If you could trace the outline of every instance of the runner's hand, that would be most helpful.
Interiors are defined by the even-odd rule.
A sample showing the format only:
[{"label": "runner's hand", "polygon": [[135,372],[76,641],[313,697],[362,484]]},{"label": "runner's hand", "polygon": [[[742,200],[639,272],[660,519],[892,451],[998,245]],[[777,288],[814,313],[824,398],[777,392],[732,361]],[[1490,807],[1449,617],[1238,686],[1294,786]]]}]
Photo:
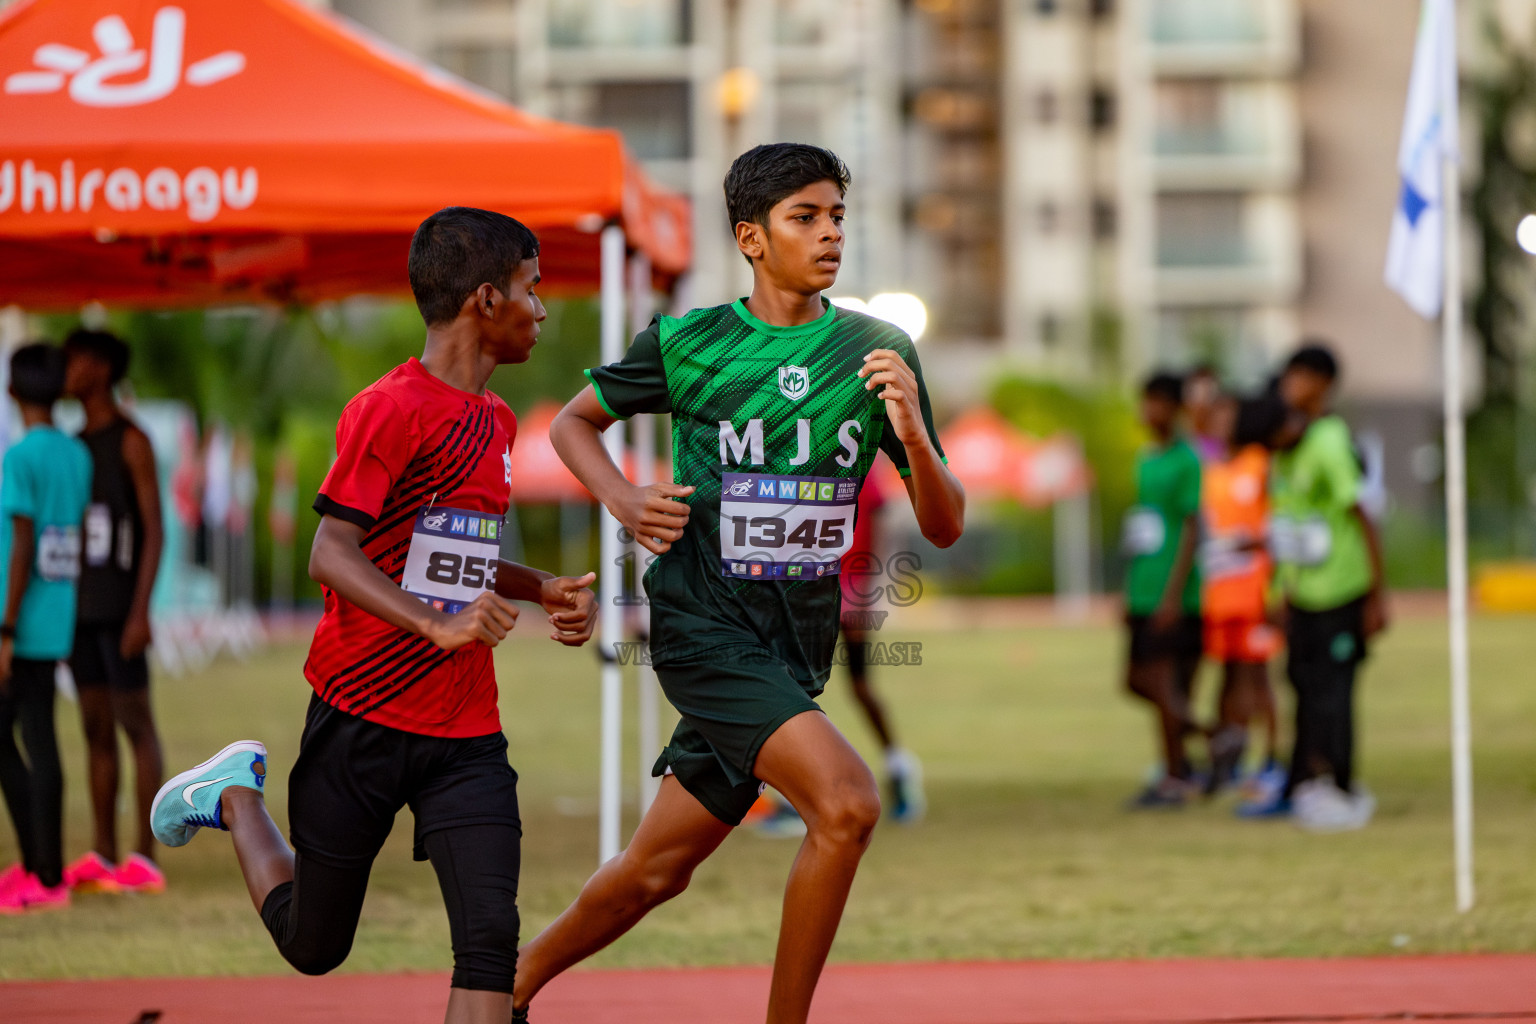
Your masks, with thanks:
[{"label": "runner's hand", "polygon": [[428,639],[444,651],[453,651],[478,641],[493,648],[513,630],[519,611],[512,602],[493,593],[482,594],[458,613],[443,618],[427,633]]},{"label": "runner's hand", "polygon": [[609,510],[646,550],[659,555],[669,550],[672,543],[680,539],[688,522],[690,509],[686,503],[675,499],[690,496],[695,490],[694,486],[664,482],[643,486],[634,486],[616,507]]},{"label": "runner's hand", "polygon": [[879,389],[875,396],[885,401],[888,421],[898,440],[906,447],[926,443],[927,435],[919,404],[919,391],[915,375],[899,354],[889,349],[876,349],[864,357],[865,361],[858,373],[859,377],[866,378],[866,390]]},{"label": "runner's hand", "polygon": [[594,571],[579,577],[553,577],[542,582],[540,604],[549,615],[549,621],[555,629],[550,638],[568,646],[581,646],[591,638],[597,619],[598,601],[589,588],[596,578]]},{"label": "runner's hand", "polygon": [[132,660],[145,653],[152,641],[152,628],[147,613],[136,613],[130,615],[124,626],[120,642],[120,654],[126,660]]}]

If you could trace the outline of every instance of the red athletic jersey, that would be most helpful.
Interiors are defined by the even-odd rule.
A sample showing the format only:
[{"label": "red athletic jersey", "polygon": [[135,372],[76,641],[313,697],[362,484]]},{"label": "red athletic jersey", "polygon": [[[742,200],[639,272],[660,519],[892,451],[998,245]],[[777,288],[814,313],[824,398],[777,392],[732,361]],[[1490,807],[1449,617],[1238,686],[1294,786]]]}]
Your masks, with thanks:
[{"label": "red athletic jersey", "polygon": [[[516,431],[516,418],[500,397],[463,392],[438,379],[413,358],[358,394],[344,409],[337,426],[337,456],[314,505],[315,511],[364,527],[363,551],[392,581],[401,582],[420,511],[426,506],[480,513],[497,522],[507,514],[510,490],[510,451]],[[323,700],[347,713],[406,732],[445,737],[474,737],[501,730],[491,649],[478,641],[448,654],[424,638],[386,623],[324,588],[324,611],[306,662],[305,675]]]}]

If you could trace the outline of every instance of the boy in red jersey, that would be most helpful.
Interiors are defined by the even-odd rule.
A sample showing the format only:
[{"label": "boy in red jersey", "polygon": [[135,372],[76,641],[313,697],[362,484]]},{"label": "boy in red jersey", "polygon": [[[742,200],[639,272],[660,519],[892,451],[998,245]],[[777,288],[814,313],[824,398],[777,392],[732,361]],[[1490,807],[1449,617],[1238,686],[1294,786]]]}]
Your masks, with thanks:
[{"label": "boy in red jersey", "polygon": [[314,505],[322,520],[312,548],[309,573],[325,588],[325,610],[304,669],[314,693],[289,787],[292,851],[263,805],[267,751],[255,740],[233,743],[207,762],[170,780],[156,798],[152,817],[157,838],[168,846],[182,846],[202,826],[230,830],[251,898],[284,958],[306,975],[328,972],[349,953],[371,868],[401,806],[415,813],[415,859],[430,859],[439,877],[450,922],[455,964],[446,1019],[450,1022],[509,1021],[519,922],[516,901],[521,831],[515,784],[500,726],[491,649],[514,628],[518,599],[539,604],[548,613],[554,640],[576,647],[591,637],[597,602],[586,588],[595,577],[562,578],[498,559],[500,527],[509,505],[513,414],[485,385],[496,366],[527,361],[546,313],[534,290],[539,278],[537,238],[523,225],[501,214],[449,207],[423,221],[411,243],[410,283],[428,330],[423,355],[396,368],[350,401],[337,426],[337,458]]}]

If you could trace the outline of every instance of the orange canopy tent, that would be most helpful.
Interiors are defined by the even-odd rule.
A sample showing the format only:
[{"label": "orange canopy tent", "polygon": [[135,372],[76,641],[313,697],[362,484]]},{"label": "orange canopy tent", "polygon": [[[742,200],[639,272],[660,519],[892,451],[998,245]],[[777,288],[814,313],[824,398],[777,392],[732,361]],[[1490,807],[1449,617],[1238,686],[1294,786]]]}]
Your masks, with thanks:
[{"label": "orange canopy tent", "polygon": [[684,271],[690,255],[687,201],[651,186],[626,154],[618,134],[536,118],[388,49],[324,13],[287,0],[24,0],[0,16],[0,303],[35,308],[75,307],[88,300],[135,306],[205,305],[267,300],[297,302],[406,289],[404,260],[411,231],[428,213],[447,205],[479,206],[516,216],[540,234],[544,280],[555,290],[595,290],[600,280],[599,230],[615,223],[663,284]]},{"label": "orange canopy tent", "polygon": [[1017,430],[998,413],[988,407],[978,407],[958,416],[940,435],[951,468],[972,497],[982,500],[1008,499],[1030,507],[1044,507],[1087,492],[1093,483],[1078,441],[1063,434],[1043,440],[1034,439]]}]

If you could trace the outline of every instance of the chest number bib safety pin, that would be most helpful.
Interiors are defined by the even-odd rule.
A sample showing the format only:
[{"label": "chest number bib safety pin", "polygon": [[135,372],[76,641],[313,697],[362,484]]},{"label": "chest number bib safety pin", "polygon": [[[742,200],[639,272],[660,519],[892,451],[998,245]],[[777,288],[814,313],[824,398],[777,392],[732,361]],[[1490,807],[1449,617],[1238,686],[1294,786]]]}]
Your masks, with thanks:
[{"label": "chest number bib safety pin", "polygon": [[401,584],[403,589],[439,610],[455,614],[486,591],[494,591],[500,550],[500,519],[489,514],[453,508],[428,506],[418,512]]}]

